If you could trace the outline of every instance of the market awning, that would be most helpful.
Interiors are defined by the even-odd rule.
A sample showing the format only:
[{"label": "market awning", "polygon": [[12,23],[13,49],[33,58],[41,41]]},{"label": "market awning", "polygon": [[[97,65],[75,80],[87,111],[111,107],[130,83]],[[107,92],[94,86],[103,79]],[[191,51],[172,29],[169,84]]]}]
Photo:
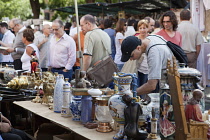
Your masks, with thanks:
[{"label": "market awning", "polygon": [[[120,11],[124,11],[127,13],[134,14],[138,14],[142,13],[151,12],[165,11],[170,9],[169,5],[161,2],[157,2],[156,0],[140,0],[136,1],[132,1],[116,3],[104,3],[100,2],[84,4],[78,5],[78,11],[80,15],[87,14],[97,15],[101,13],[106,14],[117,14],[119,10]],[[73,6],[68,6],[70,7],[65,7],[53,9],[54,10],[66,12],[73,14],[75,13],[75,7]]]},{"label": "market awning", "polygon": [[[120,11],[125,11],[126,13],[135,14],[148,13],[155,12],[166,11],[170,9],[171,8],[183,8],[187,4],[186,0],[167,0],[163,1],[153,0],[137,0],[135,1],[131,1],[115,3],[106,3],[100,2],[84,4],[78,5],[78,11],[79,15],[90,14],[94,15],[98,15],[102,13],[105,14],[117,14],[119,10]],[[67,6],[69,7],[64,7],[53,9],[54,10],[65,12],[67,12],[71,14],[74,14],[75,12],[75,6]]]}]

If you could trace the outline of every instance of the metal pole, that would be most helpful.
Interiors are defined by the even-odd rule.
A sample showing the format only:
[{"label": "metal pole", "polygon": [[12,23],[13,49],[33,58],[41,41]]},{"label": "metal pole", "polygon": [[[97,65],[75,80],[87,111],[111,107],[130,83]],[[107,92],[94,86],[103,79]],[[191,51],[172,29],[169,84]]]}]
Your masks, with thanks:
[{"label": "metal pole", "polygon": [[80,37],[79,24],[78,9],[77,0],[74,0],[75,6],[76,19],[77,29],[77,34],[78,38],[77,42],[78,40],[79,51],[77,53],[77,58],[80,58],[80,69],[83,69],[82,55],[81,46]]}]

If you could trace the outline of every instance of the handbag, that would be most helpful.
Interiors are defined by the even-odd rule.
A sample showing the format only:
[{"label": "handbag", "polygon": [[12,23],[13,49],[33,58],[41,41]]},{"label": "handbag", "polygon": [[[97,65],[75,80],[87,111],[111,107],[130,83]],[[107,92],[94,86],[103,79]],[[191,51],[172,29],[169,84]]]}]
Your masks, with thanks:
[{"label": "handbag", "polygon": [[119,72],[119,71],[111,56],[106,56],[106,57],[94,66],[88,69],[87,72],[87,78],[90,80],[95,80],[98,84],[99,85],[102,87],[104,86],[108,86],[111,81],[112,83],[113,78],[113,76],[112,78],[114,72]]}]

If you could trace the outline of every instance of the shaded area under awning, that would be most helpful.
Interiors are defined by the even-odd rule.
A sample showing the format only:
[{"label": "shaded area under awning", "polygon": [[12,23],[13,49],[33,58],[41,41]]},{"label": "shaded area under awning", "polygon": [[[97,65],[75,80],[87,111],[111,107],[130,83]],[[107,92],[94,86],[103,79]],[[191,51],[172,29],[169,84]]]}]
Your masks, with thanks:
[{"label": "shaded area under awning", "polygon": [[[176,7],[177,8],[183,8],[187,4],[186,0],[167,0],[163,1],[151,0],[137,0],[135,1],[131,1],[115,3],[106,3],[100,2],[84,4],[78,5],[78,11],[79,15],[89,14],[98,16],[100,13],[107,14],[117,14],[119,10],[120,11],[125,11],[126,13],[133,14],[149,13],[154,12],[158,12],[170,10],[170,8]],[[69,7],[64,7],[53,9],[54,10],[65,12],[67,12],[71,14],[75,14],[75,6],[67,6]]]}]

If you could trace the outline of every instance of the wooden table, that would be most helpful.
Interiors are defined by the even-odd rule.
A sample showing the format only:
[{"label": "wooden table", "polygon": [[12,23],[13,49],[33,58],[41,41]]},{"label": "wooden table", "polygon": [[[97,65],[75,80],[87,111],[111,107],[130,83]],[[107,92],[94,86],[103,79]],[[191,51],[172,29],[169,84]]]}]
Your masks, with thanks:
[{"label": "wooden table", "polygon": [[88,129],[81,124],[81,122],[78,122],[72,121],[72,118],[67,118],[61,117],[61,114],[59,113],[55,113],[51,110],[48,109],[47,105],[38,103],[34,103],[30,101],[16,101],[13,103],[37,115],[49,120],[54,123],[60,126],[76,133],[88,139],[93,140],[110,140],[114,139],[112,137],[118,132],[114,131],[109,133],[102,133],[98,132],[94,129]]}]

